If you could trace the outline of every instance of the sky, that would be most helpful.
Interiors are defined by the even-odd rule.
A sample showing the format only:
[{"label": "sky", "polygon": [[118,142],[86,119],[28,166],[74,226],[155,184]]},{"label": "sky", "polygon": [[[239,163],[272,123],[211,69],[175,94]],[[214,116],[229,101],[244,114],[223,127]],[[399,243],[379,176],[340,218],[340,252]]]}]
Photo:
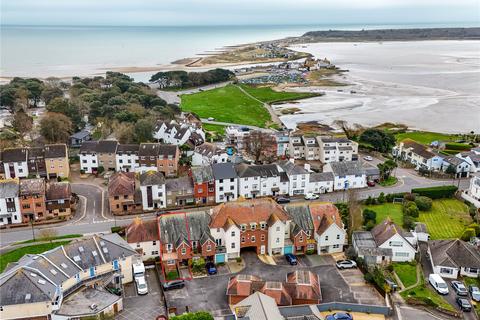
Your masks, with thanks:
[{"label": "sky", "polygon": [[363,23],[370,24],[460,23],[465,22],[480,23],[480,0],[0,0],[0,25],[72,25],[153,26],[206,25],[260,25],[355,24]]}]

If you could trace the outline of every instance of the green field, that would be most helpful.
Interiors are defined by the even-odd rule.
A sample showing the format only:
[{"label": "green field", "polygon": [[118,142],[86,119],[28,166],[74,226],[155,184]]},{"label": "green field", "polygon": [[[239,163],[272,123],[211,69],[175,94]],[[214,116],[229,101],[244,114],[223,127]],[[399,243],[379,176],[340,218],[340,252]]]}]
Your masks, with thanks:
[{"label": "green field", "polygon": [[441,239],[446,239],[459,238],[467,225],[471,223],[471,218],[468,212],[468,207],[463,203],[454,199],[441,199],[433,201],[432,210],[427,212],[421,212],[418,221],[423,222],[427,225],[428,231],[432,240]]},{"label": "green field", "polygon": [[417,299],[421,301],[430,300],[435,304],[447,310],[453,311],[457,310],[453,306],[448,303],[445,299],[431,289],[431,288],[424,284],[421,284],[411,289],[401,292],[400,295],[404,298],[409,297],[413,299]]},{"label": "green field", "polygon": [[369,208],[377,213],[376,218],[376,224],[380,223],[388,217],[394,222],[401,226],[403,222],[402,204],[385,203],[384,204],[374,205],[365,206],[365,208]]},{"label": "green field", "polygon": [[417,281],[416,264],[404,263],[395,263],[393,264],[392,264],[395,272],[398,276],[406,288],[416,284]]},{"label": "green field", "polygon": [[203,123],[202,126],[205,131],[207,131],[215,133],[220,135],[224,135],[225,131],[225,126],[221,125]]},{"label": "green field", "polygon": [[39,254],[45,251],[50,250],[59,246],[68,244],[71,241],[60,241],[58,242],[46,243],[22,247],[11,251],[4,254],[0,255],[0,272],[3,272],[9,262],[16,262],[26,254]]},{"label": "green field", "polygon": [[84,236],[81,234],[68,234],[66,235],[58,236],[42,238],[38,238],[34,240],[32,239],[18,242],[15,244],[22,244],[39,242],[46,241],[58,240],[63,239],[67,239],[78,238]]},{"label": "green field", "polygon": [[[430,236],[432,240],[441,239],[446,239],[459,238],[466,226],[472,222],[468,212],[468,207],[462,202],[455,199],[440,199],[433,201],[432,210],[425,212],[421,211],[417,221],[425,223],[429,232]],[[376,223],[378,224],[388,217],[389,217],[401,227],[403,223],[403,218],[402,205],[400,204],[387,203],[383,204],[363,206],[373,210],[377,213]]]},{"label": "green field", "polygon": [[317,96],[319,95],[314,93],[298,92],[283,92],[275,91],[270,87],[259,87],[247,85],[240,85],[244,90],[257,99],[264,102],[269,104],[288,101],[303,99]]},{"label": "green field", "polygon": [[407,139],[411,139],[419,143],[426,145],[430,145],[434,141],[452,142],[460,138],[456,135],[453,135],[440,133],[420,131],[413,132],[399,133],[395,135],[398,142]]},{"label": "green field", "polygon": [[181,109],[184,111],[191,111],[203,118],[213,117],[216,121],[256,126],[264,128],[271,119],[269,112],[264,107],[262,103],[246,95],[241,89],[234,85],[228,85],[224,87],[215,89],[192,94],[186,94],[181,96]]}]

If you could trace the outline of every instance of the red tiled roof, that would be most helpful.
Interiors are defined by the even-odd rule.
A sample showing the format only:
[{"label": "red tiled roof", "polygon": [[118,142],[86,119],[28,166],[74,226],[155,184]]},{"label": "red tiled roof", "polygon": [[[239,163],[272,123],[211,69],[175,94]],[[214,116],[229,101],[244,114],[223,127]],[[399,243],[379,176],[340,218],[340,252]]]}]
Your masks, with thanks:
[{"label": "red tiled roof", "polygon": [[241,224],[246,224],[254,222],[258,223],[263,222],[267,222],[272,214],[275,214],[277,218],[283,221],[288,220],[288,216],[281,206],[276,203],[273,199],[266,198],[264,199],[240,200],[233,202],[222,203],[213,209],[212,220],[210,226],[212,228],[221,228],[226,225],[228,218],[229,218],[238,225]]},{"label": "red tiled roof", "polygon": [[109,181],[108,190],[109,196],[114,196],[133,195],[135,192],[135,173],[131,172],[126,173],[124,172],[120,172],[113,174]]},{"label": "red tiled roof", "polygon": [[137,243],[142,242],[159,240],[158,229],[157,221],[155,220],[144,221],[138,217],[127,227],[126,231],[127,243]]},{"label": "red tiled roof", "polygon": [[314,229],[318,234],[322,234],[331,224],[336,223],[343,230],[343,225],[340,214],[337,207],[332,203],[311,203],[309,207],[314,225]]}]

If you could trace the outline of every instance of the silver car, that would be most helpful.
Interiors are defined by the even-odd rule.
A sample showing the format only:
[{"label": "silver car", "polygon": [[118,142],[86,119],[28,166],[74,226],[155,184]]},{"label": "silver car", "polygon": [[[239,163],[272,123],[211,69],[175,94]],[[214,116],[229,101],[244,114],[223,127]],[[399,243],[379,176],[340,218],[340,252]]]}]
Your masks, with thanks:
[{"label": "silver car", "polygon": [[338,269],[347,269],[356,268],[357,266],[356,262],[352,260],[340,260],[336,262],[336,265]]},{"label": "silver car", "polygon": [[472,300],[477,301],[475,302],[480,302],[480,289],[476,286],[470,285],[469,287],[469,291],[472,298]]}]

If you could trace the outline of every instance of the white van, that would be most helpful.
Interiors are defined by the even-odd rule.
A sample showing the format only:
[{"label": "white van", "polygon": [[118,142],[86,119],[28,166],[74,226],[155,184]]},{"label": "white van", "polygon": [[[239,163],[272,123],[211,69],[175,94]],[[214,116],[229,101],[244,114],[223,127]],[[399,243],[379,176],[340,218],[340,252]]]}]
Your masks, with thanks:
[{"label": "white van", "polygon": [[429,282],[439,294],[446,295],[448,295],[449,291],[447,284],[442,278],[440,275],[436,274],[430,274],[429,277]]}]

